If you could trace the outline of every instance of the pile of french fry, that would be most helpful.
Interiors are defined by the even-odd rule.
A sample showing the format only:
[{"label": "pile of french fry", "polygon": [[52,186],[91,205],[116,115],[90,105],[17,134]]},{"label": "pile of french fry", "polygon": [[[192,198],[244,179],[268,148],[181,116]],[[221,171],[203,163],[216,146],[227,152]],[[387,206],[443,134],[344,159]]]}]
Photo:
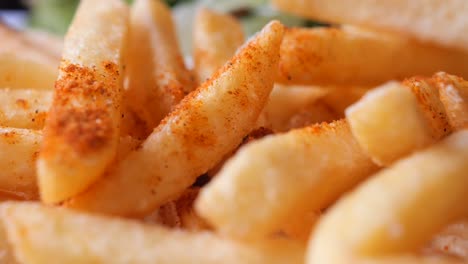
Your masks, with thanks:
[{"label": "pile of french fry", "polygon": [[465,0],[385,1],[357,0],[273,0],[273,4],[282,10],[331,23],[332,27],[288,28],[274,20],[247,41],[236,18],[200,8],[193,24],[193,68],[187,68],[179,50],[170,10],[161,0],[136,0],[130,7],[120,0],[95,1],[82,0],[64,40],[36,31],[16,31],[0,25],[0,207],[0,263],[327,263],[463,263],[468,260],[468,113],[468,57],[468,4]]}]

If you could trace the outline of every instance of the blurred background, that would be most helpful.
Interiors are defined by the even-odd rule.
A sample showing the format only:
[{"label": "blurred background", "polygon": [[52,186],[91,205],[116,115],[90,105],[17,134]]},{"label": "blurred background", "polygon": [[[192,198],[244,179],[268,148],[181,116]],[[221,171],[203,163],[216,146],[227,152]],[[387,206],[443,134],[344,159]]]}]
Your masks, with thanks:
[{"label": "blurred background", "polygon": [[[239,18],[243,25],[246,35],[250,35],[262,28],[266,23],[272,19],[277,19],[289,26],[316,26],[318,23],[291,15],[279,12],[270,5],[268,0],[163,0],[172,8],[181,47],[184,54],[188,54],[190,50],[192,23],[196,9],[202,6],[218,11],[231,14]],[[22,28],[29,27],[44,30],[59,35],[63,35],[66,31],[80,0],[4,0],[0,2],[0,18],[2,22],[16,28]],[[131,5],[132,0],[124,0]]]}]

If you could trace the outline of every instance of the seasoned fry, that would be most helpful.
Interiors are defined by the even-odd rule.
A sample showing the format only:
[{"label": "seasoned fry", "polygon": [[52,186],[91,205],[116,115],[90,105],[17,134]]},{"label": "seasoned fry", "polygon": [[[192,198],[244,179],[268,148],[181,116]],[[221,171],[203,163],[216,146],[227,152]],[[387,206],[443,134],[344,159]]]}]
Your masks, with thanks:
[{"label": "seasoned fry", "polygon": [[42,129],[47,115],[47,113],[52,101],[52,91],[39,90],[33,89],[11,89],[8,88],[4,89],[0,89],[0,126],[6,126],[18,128],[37,129]]},{"label": "seasoned fry", "polygon": [[145,214],[168,201],[176,198],[202,174],[219,162],[225,155],[237,147],[247,133],[252,130],[273,86],[273,81],[279,57],[279,49],[284,29],[280,23],[274,21],[269,24],[208,81],[184,99],[145,141],[140,149],[129,154],[126,159],[110,171],[108,175],[97,182],[89,189],[68,202],[67,206],[86,210],[111,214],[132,216]]},{"label": "seasoned fry", "polygon": [[244,42],[244,35],[243,30],[240,24],[234,17],[212,11],[203,7],[198,12],[195,18],[193,33],[193,55],[195,70],[198,80],[202,82],[206,80],[221,67],[234,55],[236,51]]},{"label": "seasoned fry", "polygon": [[438,88],[439,94],[440,99],[444,106],[447,113],[448,121],[451,126],[455,130],[463,129],[468,127],[468,82],[459,77],[451,75],[442,72],[433,76],[433,81]]},{"label": "seasoned fry", "polygon": [[401,34],[413,36],[423,41],[434,42],[444,46],[453,47],[468,51],[468,37],[466,33],[468,30],[468,21],[465,16],[468,12],[468,3],[464,0],[426,0],[422,1],[404,0],[381,1],[369,0],[273,0],[273,3],[282,10],[311,18],[330,22],[341,23],[346,23],[397,32]]},{"label": "seasoned fry", "polygon": [[126,106],[145,122],[146,130],[146,137],[159,123],[179,102],[184,97],[184,93],[191,91],[194,85],[191,74],[185,67],[179,49],[169,8],[160,0],[137,0],[132,7],[130,16],[129,39],[129,45],[126,57],[127,61],[127,67],[128,90],[125,95]]},{"label": "seasoned fry", "polygon": [[468,53],[418,42],[410,38],[394,35],[357,29],[350,27],[341,28],[294,28],[287,31],[281,47],[278,82],[289,84],[316,85],[338,85],[342,86],[359,85],[378,85],[390,80],[407,78],[416,75],[430,75],[437,71],[443,70],[468,78]]},{"label": "seasoned fry", "polygon": [[439,98],[439,92],[437,87],[433,84],[432,79],[419,77],[414,77],[404,81],[403,84],[409,87],[418,100],[419,106],[429,123],[431,131],[432,137],[436,140],[440,139],[445,136],[451,133],[453,129],[450,125],[448,119],[445,108],[443,104]]},{"label": "seasoned fry", "polygon": [[434,234],[446,225],[458,219],[468,216],[468,208],[465,203],[468,189],[468,131],[457,132],[435,145],[396,163],[391,167],[376,174],[350,194],[346,195],[321,218],[309,243],[307,255],[307,263],[401,263],[464,263],[448,258],[440,258],[416,255],[408,253],[421,247]]},{"label": "seasoned fry", "polygon": [[352,87],[329,87],[327,94],[321,98],[321,102],[322,101],[339,115],[345,116],[345,109],[351,105],[356,102],[367,92],[372,88],[359,87],[355,87],[351,86]]},{"label": "seasoned fry", "polygon": [[343,119],[329,124],[325,123],[291,131],[287,133],[267,137],[251,143],[240,149],[238,153],[226,163],[221,171],[201,192],[196,202],[196,211],[220,232],[231,236],[252,239],[263,238],[280,230],[292,219],[304,217],[311,212],[318,211],[329,205],[343,193],[351,188],[364,179],[377,168],[363,152],[352,136],[347,123]]},{"label": "seasoned fry", "polygon": [[276,131],[286,131],[288,128],[288,120],[301,109],[317,100],[327,94],[327,90],[320,87],[308,86],[288,86],[276,84],[275,85],[270,95],[268,102],[263,111],[266,118],[271,125],[272,129]]},{"label": "seasoned fry", "polygon": [[397,82],[390,82],[370,91],[359,101],[346,110],[346,117],[349,123],[354,136],[359,144],[370,156],[375,162],[381,165],[388,165],[396,160],[424,147],[434,142],[430,126],[419,106],[416,97],[412,94],[411,90]]},{"label": "seasoned fry", "polygon": [[303,247],[291,241],[268,241],[263,244],[251,245],[227,240],[208,232],[200,232],[190,233],[183,231],[171,230],[158,226],[145,225],[134,221],[88,215],[64,208],[55,208],[33,203],[17,203],[12,202],[1,205],[2,220],[10,243],[16,255],[21,262],[27,264],[36,264],[49,263],[52,255],[56,263],[168,263],[202,263],[206,264],[215,263],[247,263],[254,264],[273,263],[285,263],[298,264],[303,263]]},{"label": "seasoned fry", "polygon": [[6,192],[16,196],[28,199],[33,199],[38,197],[38,192],[36,182],[35,162],[39,151],[42,138],[42,133],[39,131],[24,129],[1,127],[0,130],[0,191]]},{"label": "seasoned fry", "polygon": [[84,0],[80,2],[77,12],[65,39],[64,51],[60,68],[60,76],[56,82],[53,103],[46,120],[44,141],[37,164],[39,186],[42,200],[47,203],[57,203],[81,192],[102,175],[103,171],[115,158],[119,138],[120,106],[122,87],[121,71],[122,73],[121,54],[126,33],[127,21],[127,6],[119,0],[99,1]]}]

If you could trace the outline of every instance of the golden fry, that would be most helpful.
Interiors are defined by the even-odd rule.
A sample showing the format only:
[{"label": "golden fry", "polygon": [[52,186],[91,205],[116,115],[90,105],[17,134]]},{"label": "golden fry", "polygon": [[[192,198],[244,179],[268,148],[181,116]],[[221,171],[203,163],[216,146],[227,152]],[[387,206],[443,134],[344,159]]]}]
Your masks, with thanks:
[{"label": "golden fry", "polygon": [[401,80],[416,75],[431,75],[437,71],[443,70],[468,78],[468,53],[418,42],[410,38],[358,29],[350,27],[330,28],[294,28],[287,31],[281,48],[278,81],[287,84],[318,85],[336,85],[343,86],[362,85],[367,86],[378,85],[391,80],[397,79]]},{"label": "golden fry", "polygon": [[[266,137],[248,144],[242,148],[227,162],[219,173],[201,192],[196,202],[196,211],[220,232],[235,237],[241,237],[251,239],[261,239],[282,230],[283,226],[287,226],[290,219],[306,218],[310,212],[319,211],[327,207],[344,192],[353,187],[377,169],[377,168],[360,148],[354,139],[345,120],[341,120],[329,124],[325,123],[291,131],[281,134]],[[310,230],[311,226],[305,227]]]},{"label": "golden fry", "polygon": [[166,264],[202,263],[206,264],[215,263],[242,263],[257,264],[270,263],[275,264],[285,263],[298,264],[303,263],[304,246],[291,241],[271,241],[253,245],[227,240],[209,232],[189,232],[178,230],[171,230],[160,226],[148,225],[129,220],[84,214],[70,209],[49,207],[35,203],[18,203],[10,202],[1,205],[1,219],[9,241],[19,261],[26,264],[49,264],[52,256],[54,263],[155,263]]},{"label": "golden fry", "polygon": [[234,55],[236,51],[244,42],[244,34],[240,23],[233,17],[212,11],[208,9],[202,8],[198,12],[195,18],[193,33],[193,55],[195,70],[198,80],[202,82],[206,80],[221,67]]},{"label": "golden fry", "polygon": [[465,16],[468,12],[468,3],[464,0],[427,0],[423,1],[403,0],[382,1],[366,0],[273,0],[274,5],[282,10],[322,21],[337,23],[345,23],[390,31],[415,37],[425,42],[434,42],[444,46],[457,48],[468,51],[468,37],[466,33],[468,30],[468,21]]},{"label": "golden fry", "polygon": [[37,129],[42,129],[47,115],[47,112],[52,102],[52,91],[39,90],[33,89],[11,89],[8,88],[4,89],[0,89],[0,126],[6,126],[18,128]]},{"label": "golden fry", "polygon": [[468,131],[464,130],[453,134],[430,148],[399,161],[390,167],[379,172],[340,200],[321,218],[308,244],[307,263],[393,263],[463,263],[452,259],[419,256],[406,253],[419,248],[444,226],[458,219],[468,216],[468,208],[465,203],[468,189]]},{"label": "golden fry", "polygon": [[119,125],[121,117],[120,108],[122,88],[122,73],[121,55],[127,28],[127,6],[119,0],[100,2],[86,0],[81,1],[73,22],[66,36],[59,78],[56,82],[53,103],[46,120],[44,139],[37,165],[38,179],[42,200],[47,203],[57,203],[81,192],[101,176],[108,165],[114,160],[117,150],[119,135]]},{"label": "golden fry", "polygon": [[[192,90],[194,85],[190,72],[186,69],[178,46],[171,14],[169,8],[160,0],[137,0],[133,5],[130,13],[129,42],[128,50],[126,55],[127,67],[128,90],[126,91],[124,103],[127,108],[135,113],[145,124],[145,137],[149,134],[170,111],[178,104],[185,94]],[[132,126],[125,132],[132,133]]]},{"label": "golden fry", "polygon": [[126,159],[113,168],[109,173],[85,192],[71,199],[66,205],[74,208],[117,215],[138,216],[146,214],[164,203],[175,199],[201,175],[218,163],[225,155],[237,147],[245,135],[252,130],[273,86],[275,71],[279,58],[279,49],[284,29],[280,23],[275,21],[270,23],[254,38],[229,62],[210,79],[183,100],[171,114],[163,120],[138,150],[131,152]]}]

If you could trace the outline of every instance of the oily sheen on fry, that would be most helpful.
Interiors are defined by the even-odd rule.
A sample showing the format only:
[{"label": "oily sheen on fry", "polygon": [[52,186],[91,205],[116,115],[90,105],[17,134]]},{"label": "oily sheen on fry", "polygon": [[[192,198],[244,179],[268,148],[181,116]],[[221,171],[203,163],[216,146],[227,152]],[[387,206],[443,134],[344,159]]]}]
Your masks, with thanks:
[{"label": "oily sheen on fry", "polygon": [[140,149],[132,152],[104,177],[85,192],[71,199],[66,205],[75,208],[118,215],[142,215],[170,200],[176,198],[202,174],[219,162],[225,155],[237,147],[245,135],[252,130],[272,88],[279,57],[279,48],[284,30],[283,26],[277,21],[271,22],[249,42],[222,68],[214,76],[185,98],[169,116],[165,118],[162,122],[145,141]]},{"label": "oily sheen on fry", "polygon": [[242,148],[233,158],[228,161],[220,172],[201,192],[196,204],[197,212],[220,232],[231,236],[252,239],[260,239],[279,231],[292,219],[299,218],[305,218],[312,212],[324,209],[344,192],[350,189],[378,168],[365,154],[354,139],[348,125],[344,119],[330,123],[324,123],[290,131],[284,134],[269,136],[251,143]]}]

